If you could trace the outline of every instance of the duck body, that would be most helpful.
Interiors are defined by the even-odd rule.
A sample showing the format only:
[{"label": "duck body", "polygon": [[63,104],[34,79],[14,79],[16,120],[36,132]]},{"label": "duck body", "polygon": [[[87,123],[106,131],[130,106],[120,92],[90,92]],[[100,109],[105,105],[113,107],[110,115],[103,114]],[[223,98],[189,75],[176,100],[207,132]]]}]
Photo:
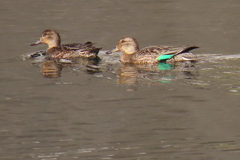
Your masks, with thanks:
[{"label": "duck body", "polygon": [[124,63],[135,63],[139,64],[150,63],[155,64],[153,63],[165,62],[170,63],[182,61],[196,61],[197,57],[188,51],[199,47],[195,46],[182,46],[178,47],[166,46],[158,47],[160,46],[152,46],[146,47],[140,50],[139,49],[138,43],[136,39],[132,37],[123,37],[123,38],[119,40],[118,44],[114,50],[112,51],[114,52],[119,51],[123,51],[123,53],[120,58],[121,62]]},{"label": "duck body", "polygon": [[95,58],[101,48],[98,48],[94,47],[92,42],[87,42],[83,44],[77,43],[61,45],[61,41],[60,36],[56,31],[52,30],[45,30],[44,32],[43,30],[40,40],[30,45],[35,45],[44,43],[48,45],[48,48],[45,53],[48,57],[55,59],[70,59],[80,57],[91,58]]},{"label": "duck body", "polygon": [[[179,47],[165,46],[161,47],[155,46],[149,46],[151,47],[147,47],[140,50],[134,54],[129,58],[132,63],[156,63],[165,61],[168,62],[190,61],[196,61],[197,59],[197,57],[191,53],[187,51],[189,51],[189,50],[197,48],[198,47],[192,46],[185,46]],[[129,56],[127,54],[123,54],[121,58],[121,60],[124,63],[129,62],[124,59]]]},{"label": "duck body", "polygon": [[91,47],[85,48],[84,47],[77,49],[71,47],[65,46],[56,46],[58,47],[54,47],[47,49],[46,54],[48,56],[51,58],[58,59],[69,59],[81,57],[88,58],[93,58],[97,57],[98,51],[99,53],[100,48]]}]

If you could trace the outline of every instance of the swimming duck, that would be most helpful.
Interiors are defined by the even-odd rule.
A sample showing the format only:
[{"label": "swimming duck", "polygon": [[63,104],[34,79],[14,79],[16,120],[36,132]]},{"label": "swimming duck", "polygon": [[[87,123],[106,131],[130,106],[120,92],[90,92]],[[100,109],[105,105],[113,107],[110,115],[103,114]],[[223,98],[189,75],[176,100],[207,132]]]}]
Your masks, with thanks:
[{"label": "swimming duck", "polygon": [[92,42],[87,42],[83,44],[77,43],[61,45],[61,41],[59,33],[53,30],[45,30],[44,32],[43,30],[40,40],[32,44],[31,45],[31,46],[40,44],[44,43],[48,45],[48,49],[47,49],[45,54],[51,58],[64,59],[68,59],[80,57],[93,58],[97,57],[98,51],[102,48],[98,48],[94,47]]},{"label": "swimming duck", "polygon": [[121,63],[136,63],[140,64],[149,63],[155,64],[153,63],[164,62],[171,63],[179,61],[197,61],[197,57],[188,51],[192,50],[199,47],[195,46],[182,46],[178,47],[164,46],[161,47],[157,46],[151,46],[144,48],[140,50],[139,47],[137,40],[135,38],[128,36],[127,36],[120,39],[116,47],[112,52],[122,51],[123,53],[120,58]]}]

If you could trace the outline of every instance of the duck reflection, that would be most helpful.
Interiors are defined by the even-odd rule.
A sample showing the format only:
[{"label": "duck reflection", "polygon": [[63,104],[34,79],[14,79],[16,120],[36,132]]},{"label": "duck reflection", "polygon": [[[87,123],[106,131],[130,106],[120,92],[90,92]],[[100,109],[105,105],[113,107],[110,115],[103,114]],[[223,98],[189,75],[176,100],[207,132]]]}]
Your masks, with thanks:
[{"label": "duck reflection", "polygon": [[70,61],[69,60],[61,59],[60,60],[54,59],[49,59],[42,62],[41,63],[40,68],[41,66],[41,72],[44,78],[57,78],[61,77],[61,75],[62,69],[67,67],[74,68],[75,71],[83,71],[88,74],[92,74],[101,72],[99,65],[98,67],[99,59],[93,58],[95,59],[83,58],[77,58],[79,59],[74,59]]},{"label": "duck reflection", "polygon": [[98,64],[99,64],[100,60],[99,56],[94,58],[79,58],[73,59],[71,64],[63,65],[66,66],[75,67],[75,70],[83,71],[88,74],[93,74],[101,72],[101,70]]},{"label": "duck reflection", "polygon": [[41,72],[43,76],[43,77],[48,78],[56,78],[61,77],[61,72],[63,67],[61,63],[57,63],[56,61],[52,60],[48,60],[43,62],[42,61],[41,68]]},{"label": "duck reflection", "polygon": [[142,83],[147,84],[153,84],[161,82],[164,83],[170,83],[174,80],[181,79],[192,79],[198,76],[198,68],[195,62],[182,62],[180,63],[175,63],[171,64],[165,63],[160,63],[155,65],[145,64],[121,64],[121,68],[119,69],[117,73],[118,79],[118,83],[121,84],[130,84],[130,85]]},{"label": "duck reflection", "polygon": [[138,82],[137,80],[140,75],[140,73],[136,67],[134,65],[130,64],[124,64],[126,65],[122,65],[122,66],[118,71],[117,73],[118,77],[118,84],[127,84],[131,85],[139,83]]}]

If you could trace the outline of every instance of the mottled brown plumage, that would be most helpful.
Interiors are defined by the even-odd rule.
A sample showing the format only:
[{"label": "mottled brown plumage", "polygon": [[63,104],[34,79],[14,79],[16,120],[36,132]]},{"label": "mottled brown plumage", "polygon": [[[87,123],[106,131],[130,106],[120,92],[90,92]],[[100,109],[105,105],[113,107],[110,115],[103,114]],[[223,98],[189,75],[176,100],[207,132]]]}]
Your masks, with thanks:
[{"label": "mottled brown plumage", "polygon": [[191,53],[187,52],[198,47],[194,46],[182,46],[178,47],[164,46],[161,47],[157,46],[151,46],[144,48],[140,50],[139,47],[137,40],[135,38],[127,36],[120,39],[116,47],[112,52],[121,51],[125,52],[122,54],[120,59],[122,63],[137,63],[141,64],[146,63],[156,63],[160,62],[156,59],[161,55],[174,55],[169,59],[164,60],[167,62],[186,61],[196,61],[197,57]]},{"label": "mottled brown plumage", "polygon": [[92,42],[87,42],[83,44],[77,43],[61,45],[61,41],[60,36],[56,31],[52,30],[45,30],[44,32],[43,30],[40,40],[32,44],[33,45],[44,43],[48,45],[48,49],[46,51],[46,55],[50,57],[51,58],[55,58],[62,59],[60,58],[69,59],[80,57],[92,58],[96,57],[98,53],[101,48],[98,48],[94,47]]}]

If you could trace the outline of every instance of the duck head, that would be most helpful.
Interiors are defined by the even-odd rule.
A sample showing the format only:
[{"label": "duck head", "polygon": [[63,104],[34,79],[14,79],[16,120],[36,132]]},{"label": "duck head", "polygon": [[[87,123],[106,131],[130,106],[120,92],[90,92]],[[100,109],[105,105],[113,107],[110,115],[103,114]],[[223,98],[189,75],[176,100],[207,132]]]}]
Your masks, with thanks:
[{"label": "duck head", "polygon": [[40,44],[44,43],[48,45],[48,48],[52,48],[55,47],[60,46],[61,41],[60,36],[56,31],[52,30],[46,30],[42,32],[42,35],[40,39],[34,43],[31,44],[31,46]]},{"label": "duck head", "polygon": [[139,46],[137,40],[135,38],[128,36],[121,38],[118,43],[117,46],[111,51],[114,52],[121,51],[125,53],[123,54],[128,54],[130,55],[136,53],[138,50],[139,52]]}]

